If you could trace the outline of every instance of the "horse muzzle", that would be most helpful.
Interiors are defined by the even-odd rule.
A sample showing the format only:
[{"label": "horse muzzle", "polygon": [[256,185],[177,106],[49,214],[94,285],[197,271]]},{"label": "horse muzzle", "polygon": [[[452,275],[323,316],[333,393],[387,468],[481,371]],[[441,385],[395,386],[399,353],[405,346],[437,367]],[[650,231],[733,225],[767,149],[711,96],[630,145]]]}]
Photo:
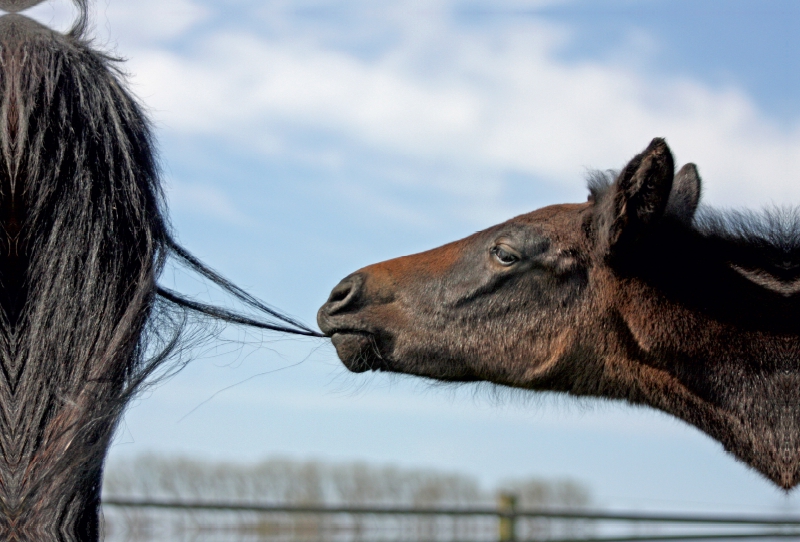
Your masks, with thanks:
[{"label": "horse muzzle", "polygon": [[363,296],[365,277],[360,273],[354,273],[341,281],[332,291],[327,301],[319,310],[317,316],[318,325],[324,334],[330,337],[340,359],[350,371],[358,373],[370,370],[383,370],[388,368],[381,354],[376,335],[362,323],[359,311],[364,306]]}]

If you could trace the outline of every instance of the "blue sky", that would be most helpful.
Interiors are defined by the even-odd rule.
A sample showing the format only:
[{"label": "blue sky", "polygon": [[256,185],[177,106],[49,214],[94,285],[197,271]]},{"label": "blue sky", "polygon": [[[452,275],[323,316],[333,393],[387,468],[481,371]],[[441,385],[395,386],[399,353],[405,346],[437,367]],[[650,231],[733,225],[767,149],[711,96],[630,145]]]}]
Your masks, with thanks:
[{"label": "blue sky", "polygon": [[[439,245],[548,203],[585,200],[585,170],[620,167],[655,136],[666,136],[679,162],[696,161],[704,180],[707,205],[756,207],[773,203],[800,204],[799,4],[788,1],[584,1],[266,2],[262,0],[110,0],[98,2],[93,17],[98,44],[126,58],[132,91],[145,103],[155,123],[176,235],[191,251],[258,296],[310,323],[332,287],[345,275],[363,265]],[[229,337],[246,341],[213,345],[176,377],[145,394],[129,411],[112,450],[112,460],[147,451],[246,461],[272,456],[366,461],[459,470],[479,477],[487,486],[510,476],[574,477],[590,486],[599,505],[630,509],[795,510],[799,498],[785,497],[697,431],[656,412],[605,402],[499,392],[487,386],[446,387],[391,375],[349,375],[326,342],[257,335],[231,329]],[[52,2],[30,11],[38,20],[64,28],[72,13],[67,3]],[[178,284],[205,296],[203,289],[183,276]]]}]

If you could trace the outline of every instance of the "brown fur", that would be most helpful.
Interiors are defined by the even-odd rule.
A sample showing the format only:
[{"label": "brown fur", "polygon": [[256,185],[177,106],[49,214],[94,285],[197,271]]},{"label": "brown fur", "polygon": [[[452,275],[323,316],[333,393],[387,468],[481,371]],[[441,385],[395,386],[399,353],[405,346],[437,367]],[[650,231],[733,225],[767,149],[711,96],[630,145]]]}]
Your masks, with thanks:
[{"label": "brown fur", "polygon": [[318,314],[320,328],[331,337],[343,362],[351,371],[386,370],[450,381],[490,381],[501,385],[623,400],[660,409],[692,424],[722,443],[724,448],[786,490],[800,483],[800,304],[795,299],[797,266],[787,262],[787,251],[757,235],[736,235],[726,230],[698,227],[693,221],[700,194],[700,180],[694,165],[685,166],[674,178],[672,156],[664,141],[657,138],[625,167],[613,183],[594,182],[588,203],[545,207],[437,249],[368,266],[342,280]]}]

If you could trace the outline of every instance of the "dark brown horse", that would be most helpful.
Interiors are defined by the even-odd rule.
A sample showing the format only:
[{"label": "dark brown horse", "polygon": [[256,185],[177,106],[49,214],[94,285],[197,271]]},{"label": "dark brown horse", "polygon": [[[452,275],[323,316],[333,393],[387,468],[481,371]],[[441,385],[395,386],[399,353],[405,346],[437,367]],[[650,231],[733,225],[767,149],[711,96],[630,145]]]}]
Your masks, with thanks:
[{"label": "dark brown horse", "polygon": [[780,210],[758,216],[697,210],[701,184],[694,164],[686,165],[674,176],[673,158],[664,140],[656,139],[616,176],[594,175],[587,203],[548,206],[433,250],[372,265],[350,275],[337,285],[317,316],[320,327],[331,338],[341,359],[351,371],[378,370],[412,374],[447,381],[490,381],[501,385],[617,399],[661,409],[695,426],[721,442],[724,448],[786,490],[800,483],[800,303],[795,293],[800,247],[796,214]]}]

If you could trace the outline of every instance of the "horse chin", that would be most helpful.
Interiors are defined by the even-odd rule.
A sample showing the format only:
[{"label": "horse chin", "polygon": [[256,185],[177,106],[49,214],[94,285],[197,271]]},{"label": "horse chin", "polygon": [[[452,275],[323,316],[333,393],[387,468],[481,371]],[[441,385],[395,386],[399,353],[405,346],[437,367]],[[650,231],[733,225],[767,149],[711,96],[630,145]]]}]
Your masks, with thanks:
[{"label": "horse chin", "polygon": [[341,361],[351,372],[359,373],[371,370],[375,371],[385,369],[385,365],[378,350],[375,338],[372,334],[366,332],[349,330],[336,331],[331,336],[331,340]]}]

